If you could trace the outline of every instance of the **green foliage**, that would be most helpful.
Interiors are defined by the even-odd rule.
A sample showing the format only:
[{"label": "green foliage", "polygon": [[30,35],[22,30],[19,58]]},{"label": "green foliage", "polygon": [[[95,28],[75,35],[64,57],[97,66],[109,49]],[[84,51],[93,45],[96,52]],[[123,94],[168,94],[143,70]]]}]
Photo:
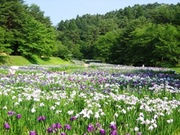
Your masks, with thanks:
[{"label": "green foliage", "polygon": [[10,44],[13,37],[12,33],[5,30],[4,28],[0,27],[0,53],[9,54],[12,52],[12,49],[10,49]]},{"label": "green foliage", "polygon": [[[178,62],[178,61],[180,54],[180,49],[178,39],[179,38],[178,31],[175,27],[169,24],[165,25],[160,25],[162,24],[155,25],[150,23],[149,25],[145,26],[142,28],[138,28],[130,34],[133,38],[131,40],[131,52],[133,59],[133,63],[138,63],[147,65],[158,66],[165,66],[163,67],[175,66]],[[141,58],[141,60],[138,59]]]},{"label": "green foliage", "polygon": [[96,51],[96,55],[94,57],[97,59],[99,59],[105,62],[109,62],[110,63],[113,61],[111,60],[113,55],[114,55],[111,49],[112,49],[112,46],[117,43],[117,38],[119,34],[119,31],[111,31],[113,32],[109,32],[104,35],[103,35],[99,37],[98,38],[95,43],[95,47],[94,50]]},{"label": "green foliage", "polygon": [[40,7],[34,4],[32,4],[32,6],[31,4],[29,8],[28,6],[28,10],[31,16],[35,18],[34,19],[40,22],[46,26],[49,27],[51,26],[51,22],[49,17],[44,16],[44,12],[42,11],[41,11]]},{"label": "green foliage", "polygon": [[24,23],[24,27],[27,28],[23,30],[23,32],[28,34],[29,35],[24,35],[25,42],[19,47],[18,51],[23,55],[29,57],[31,57],[31,55],[44,56],[48,57],[52,55],[56,50],[56,40],[55,33],[54,29],[50,28],[47,28],[42,24],[35,20],[31,19],[31,21],[28,21],[28,19],[25,25]]},{"label": "green foliage", "polygon": [[68,49],[66,45],[65,47],[61,42],[58,42],[58,50],[56,56],[57,56],[63,59],[70,60],[71,58],[71,53]]},{"label": "green foliage", "polygon": [[[164,66],[166,67],[173,66],[179,62],[179,30],[179,20],[180,6],[179,4],[175,5],[162,4],[154,3],[155,4],[139,5],[135,5],[132,7],[128,7],[114,11],[106,13],[105,15],[92,15],[86,14],[81,17],[79,16],[75,19],[70,20],[62,21],[58,24],[57,29],[60,34],[58,36],[58,40],[60,40],[64,46],[67,46],[68,50],[71,52],[73,57],[81,59],[82,57],[86,59],[100,59],[106,62],[120,64],[133,65],[138,66],[144,64],[147,66]],[[117,31],[121,31],[120,33],[116,33]],[[76,55],[81,53],[83,55]]]},{"label": "green foliage", "polygon": [[8,57],[6,56],[2,56],[0,53],[0,65],[2,65],[6,63]]},{"label": "green foliage", "polygon": [[[45,65],[53,65],[66,64],[70,64],[71,62],[63,60],[58,57],[49,57],[48,61],[46,58],[46,60],[38,57],[34,55],[33,58],[34,59],[28,59],[24,57],[20,56],[11,56],[13,55],[10,56],[0,56],[0,65],[2,64],[3,65],[15,65],[19,66],[28,65],[34,64]],[[4,62],[3,59],[1,59],[3,57],[4,58]]]},{"label": "green foliage", "polygon": [[68,47],[68,48],[71,52],[74,58],[76,58],[80,59],[85,58],[89,59],[94,57],[95,53],[94,52],[94,45],[98,37],[98,36],[103,35],[112,30],[116,30],[118,27],[119,26],[115,23],[113,18],[102,18],[104,17],[100,15],[92,16],[88,14],[81,16],[80,18],[78,15],[76,19],[62,21],[58,24],[57,29],[61,34],[58,37],[58,38],[62,43],[63,44]]},{"label": "green foliage", "polygon": [[19,55],[24,56],[30,60],[36,61],[34,56],[42,57],[40,56],[50,57],[51,55],[57,51],[56,36],[56,31],[51,25],[50,19],[49,18],[44,16],[44,14],[37,5],[32,5],[29,7],[22,2],[18,1],[4,1],[0,6],[1,10],[0,13],[1,17],[0,22],[0,30],[1,30],[0,34],[1,38],[0,43],[0,52],[7,53],[13,55]]}]

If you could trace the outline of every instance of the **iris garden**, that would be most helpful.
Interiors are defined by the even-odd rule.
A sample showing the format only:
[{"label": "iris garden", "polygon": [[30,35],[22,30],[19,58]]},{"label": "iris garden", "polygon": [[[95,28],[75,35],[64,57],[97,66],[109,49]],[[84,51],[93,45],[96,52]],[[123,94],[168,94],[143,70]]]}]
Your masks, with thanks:
[{"label": "iris garden", "polygon": [[163,68],[137,67],[122,66],[103,64],[90,64],[88,68],[79,65],[43,66],[34,65],[30,66],[20,66],[14,74],[8,74],[8,67],[0,67],[0,134],[9,135],[45,135],[49,134],[64,135],[156,135],[176,135],[180,134],[180,76],[174,72]]}]

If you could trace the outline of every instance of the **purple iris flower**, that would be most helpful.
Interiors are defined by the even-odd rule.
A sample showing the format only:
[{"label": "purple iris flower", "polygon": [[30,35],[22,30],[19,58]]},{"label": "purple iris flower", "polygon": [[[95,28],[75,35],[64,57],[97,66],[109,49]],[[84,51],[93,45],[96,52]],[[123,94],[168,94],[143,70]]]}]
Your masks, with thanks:
[{"label": "purple iris flower", "polygon": [[63,127],[67,130],[70,130],[71,128],[72,127],[68,124],[67,124]]},{"label": "purple iris flower", "polygon": [[46,117],[44,116],[39,116],[37,119],[39,122],[42,121],[46,120]]},{"label": "purple iris flower", "polygon": [[104,129],[100,129],[100,131],[99,131],[101,135],[105,135],[106,133]]},{"label": "purple iris flower", "polygon": [[61,127],[62,129],[62,125],[60,123],[56,123],[56,128],[60,129]]},{"label": "purple iris flower", "polygon": [[117,130],[112,130],[110,134],[111,135],[118,135]]},{"label": "purple iris flower", "polygon": [[4,128],[9,129],[10,129],[10,125],[6,122],[4,125]]},{"label": "purple iris flower", "polygon": [[96,127],[99,128],[101,127],[100,123],[96,123]]},{"label": "purple iris flower", "polygon": [[54,122],[51,127],[53,128],[51,129],[55,129],[56,128],[56,124]]},{"label": "purple iris flower", "polygon": [[48,133],[52,133],[53,131],[53,130],[50,126],[47,130]]},{"label": "purple iris flower", "polygon": [[21,118],[21,114],[17,114],[16,116],[19,120]]},{"label": "purple iris flower", "polygon": [[15,112],[13,111],[8,111],[8,115],[11,116],[15,114]]},{"label": "purple iris flower", "polygon": [[63,132],[59,135],[65,135],[67,134]]},{"label": "purple iris flower", "polygon": [[34,131],[30,131],[29,135],[36,135],[38,134]]},{"label": "purple iris flower", "polygon": [[91,124],[90,123],[87,127],[88,132],[91,132],[95,130],[94,126]]},{"label": "purple iris flower", "polygon": [[45,116],[41,116],[43,121],[47,119],[46,118]]},{"label": "purple iris flower", "polygon": [[117,128],[115,124],[111,124],[110,127],[112,130],[116,130]]},{"label": "purple iris flower", "polygon": [[72,121],[76,120],[76,116],[72,116],[70,119],[70,121]]}]

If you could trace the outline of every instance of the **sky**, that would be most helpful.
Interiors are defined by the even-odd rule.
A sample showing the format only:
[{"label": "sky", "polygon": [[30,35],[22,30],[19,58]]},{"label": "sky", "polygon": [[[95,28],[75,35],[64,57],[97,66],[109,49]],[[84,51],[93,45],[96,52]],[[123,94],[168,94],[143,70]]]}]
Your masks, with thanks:
[{"label": "sky", "polygon": [[72,19],[77,17],[77,15],[81,16],[87,14],[94,15],[99,14],[103,14],[103,15],[108,12],[117,10],[122,9],[126,7],[135,5],[136,4],[141,4],[139,5],[145,4],[158,2],[159,3],[172,4],[176,4],[179,2],[180,2],[179,0],[24,0],[25,4],[27,4],[30,6],[31,4],[35,4],[39,6],[41,10],[42,11],[43,11],[45,16],[49,16],[51,20],[53,25],[55,26],[62,20],[67,20]]}]

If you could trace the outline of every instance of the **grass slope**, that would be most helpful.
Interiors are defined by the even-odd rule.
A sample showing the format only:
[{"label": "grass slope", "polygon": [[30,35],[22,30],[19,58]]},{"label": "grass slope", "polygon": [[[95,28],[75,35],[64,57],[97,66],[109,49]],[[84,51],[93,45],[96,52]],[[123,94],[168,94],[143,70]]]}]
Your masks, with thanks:
[{"label": "grass slope", "polygon": [[41,58],[37,59],[37,64],[44,65],[52,65],[65,64],[70,64],[70,62],[69,61],[65,61],[57,57],[49,57],[51,58],[47,60],[39,59]]},{"label": "grass slope", "polygon": [[0,65],[8,65],[6,66],[15,65],[19,66],[28,65],[34,64],[45,65],[53,65],[64,64],[68,64],[71,62],[65,61],[57,57],[49,57],[51,58],[47,60],[39,59],[41,58],[36,58],[36,63],[33,63],[25,58],[21,56],[9,56],[6,58],[6,62],[4,62],[0,63]]},{"label": "grass slope", "polygon": [[175,71],[176,71],[176,73],[180,74],[180,67],[173,67],[175,68],[170,68]]},{"label": "grass slope", "polygon": [[180,74],[180,64],[175,65],[177,66],[171,68],[172,71],[173,69],[176,73]]}]

